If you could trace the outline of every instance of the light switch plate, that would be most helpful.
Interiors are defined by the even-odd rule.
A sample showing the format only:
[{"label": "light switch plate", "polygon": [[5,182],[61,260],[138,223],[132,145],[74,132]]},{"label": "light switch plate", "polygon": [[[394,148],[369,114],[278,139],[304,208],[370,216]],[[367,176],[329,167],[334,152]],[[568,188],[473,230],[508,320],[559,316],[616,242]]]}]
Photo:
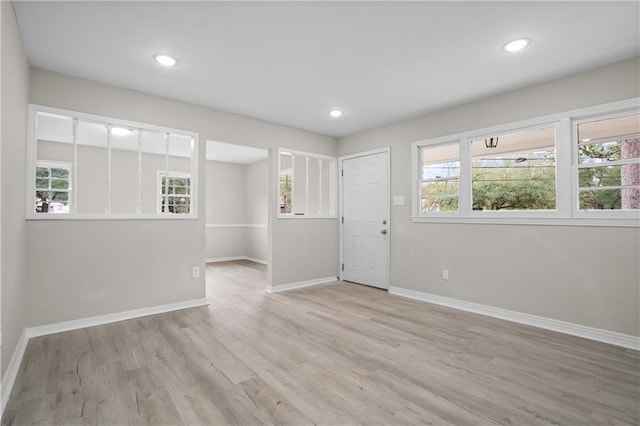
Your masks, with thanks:
[{"label": "light switch plate", "polygon": [[393,196],[393,205],[396,206],[404,205],[405,203],[405,201],[404,196]]}]

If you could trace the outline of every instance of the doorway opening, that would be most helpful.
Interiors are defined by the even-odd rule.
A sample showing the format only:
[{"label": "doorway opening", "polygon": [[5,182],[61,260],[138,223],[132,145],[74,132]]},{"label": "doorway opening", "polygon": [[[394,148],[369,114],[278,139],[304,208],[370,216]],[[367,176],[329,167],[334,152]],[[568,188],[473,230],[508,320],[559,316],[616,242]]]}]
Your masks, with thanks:
[{"label": "doorway opening", "polygon": [[268,198],[269,150],[213,141],[206,141],[206,160],[205,257],[207,269],[206,292],[208,298],[213,296],[215,285],[227,283],[242,283],[242,276],[250,272],[245,281],[267,281],[268,241]]}]

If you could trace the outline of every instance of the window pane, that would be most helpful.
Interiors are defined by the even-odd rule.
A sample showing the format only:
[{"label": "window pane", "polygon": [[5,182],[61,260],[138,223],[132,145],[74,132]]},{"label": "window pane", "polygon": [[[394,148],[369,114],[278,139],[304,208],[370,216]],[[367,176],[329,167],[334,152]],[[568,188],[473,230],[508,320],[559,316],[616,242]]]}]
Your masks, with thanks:
[{"label": "window pane", "polygon": [[[623,188],[640,185],[640,114],[636,113],[578,124],[578,164],[585,166],[578,169],[578,186],[581,188],[622,187],[596,190],[579,190],[579,209],[584,210],[635,210],[640,209],[640,188]],[[595,167],[588,167],[588,165],[605,164],[611,162],[618,162],[618,164]]]},{"label": "window pane", "polygon": [[640,187],[636,188],[628,188],[579,191],[579,208],[582,210],[618,210],[622,209],[629,210],[640,209]]},{"label": "window pane", "polygon": [[49,168],[47,167],[36,167],[36,177],[48,177],[49,175]]},{"label": "window pane", "polygon": [[[632,185],[640,185],[640,163],[635,164],[617,165],[600,167],[582,168],[578,170],[580,187],[598,187],[609,186]],[[624,183],[622,177],[625,176]]]},{"label": "window pane", "polygon": [[640,135],[640,113],[635,113],[627,115],[583,123],[578,126],[578,136],[579,142],[587,142],[593,140],[611,139],[615,140],[623,138],[630,135]]},{"label": "window pane", "polygon": [[421,210],[423,213],[445,211],[458,211],[458,179],[460,172],[459,149],[458,141],[439,145],[422,147],[421,150]]},{"label": "window pane", "polygon": [[52,167],[51,172],[52,177],[57,178],[68,178],[69,176],[69,172],[67,169],[61,168],[53,168]]},{"label": "window pane", "polygon": [[556,179],[555,136],[554,127],[496,136],[486,140],[476,140],[472,142],[472,189],[474,210],[547,210],[556,208]]},{"label": "window pane", "polygon": [[422,196],[435,195],[446,195],[453,196],[457,197],[458,191],[458,181],[459,180],[455,179],[448,180],[427,182],[422,183]]},{"label": "window pane", "polygon": [[51,188],[56,189],[68,189],[69,187],[69,181],[65,179],[51,179]]},{"label": "window pane", "polygon": [[290,173],[281,172],[280,179],[280,213],[289,214],[291,213],[291,177]]},{"label": "window pane", "polygon": [[422,212],[444,212],[448,211],[453,212],[458,211],[458,197],[438,196],[422,196],[421,208]]},{"label": "window pane", "polygon": [[38,178],[37,180],[36,178],[36,188],[41,189],[48,189],[49,187],[49,179],[42,179]]}]

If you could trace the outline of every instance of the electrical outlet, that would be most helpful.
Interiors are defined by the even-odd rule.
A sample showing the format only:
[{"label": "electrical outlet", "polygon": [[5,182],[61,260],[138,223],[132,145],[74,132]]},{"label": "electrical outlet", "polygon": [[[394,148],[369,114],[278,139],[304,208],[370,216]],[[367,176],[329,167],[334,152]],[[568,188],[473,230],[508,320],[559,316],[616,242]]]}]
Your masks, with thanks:
[{"label": "electrical outlet", "polygon": [[445,269],[443,269],[442,272],[442,279],[446,281],[450,280],[449,279],[449,270]]},{"label": "electrical outlet", "polygon": [[192,278],[199,278],[200,276],[200,268],[198,266],[194,266],[192,269]]}]

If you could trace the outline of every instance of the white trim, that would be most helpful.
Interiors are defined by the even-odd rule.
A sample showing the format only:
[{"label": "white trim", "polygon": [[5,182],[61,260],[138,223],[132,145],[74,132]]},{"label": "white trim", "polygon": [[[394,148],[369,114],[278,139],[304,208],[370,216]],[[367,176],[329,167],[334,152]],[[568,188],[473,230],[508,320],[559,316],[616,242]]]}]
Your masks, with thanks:
[{"label": "white trim", "polygon": [[274,293],[292,290],[297,289],[329,283],[338,281],[338,278],[335,276],[331,276],[322,278],[304,281],[290,283],[273,286],[267,286],[265,291],[268,293]]},{"label": "white trim", "polygon": [[[276,165],[277,169],[276,174],[277,178],[274,181],[276,189],[277,209],[276,219],[334,219],[338,216],[335,208],[336,186],[338,177],[331,173],[332,169],[332,165],[337,163],[338,159],[332,156],[278,147],[277,152]],[[329,161],[330,178],[329,181],[329,210],[327,214],[316,214],[308,211],[308,201],[309,197],[308,192],[308,160],[311,158],[321,159]],[[280,175],[283,170],[281,170],[281,155],[291,155],[291,200],[292,212],[288,214],[280,213]],[[305,185],[305,191],[307,192],[305,209],[304,213],[295,212],[295,158],[297,156],[301,156],[305,158],[306,169],[307,177]]]},{"label": "white trim", "polygon": [[205,259],[205,263],[214,263],[232,261],[241,260],[245,260],[266,265],[269,263],[265,260],[244,256],[231,256],[229,257],[225,257],[209,258]]},{"label": "white trim", "polygon": [[149,307],[114,313],[95,316],[74,320],[60,322],[46,325],[26,328],[25,332],[28,338],[36,337],[100,325],[147,316],[195,307],[205,306],[209,304],[208,299],[202,298]]},{"label": "white trim", "polygon": [[[26,187],[27,195],[25,201],[25,220],[159,220],[167,219],[178,220],[187,220],[198,219],[199,157],[199,134],[195,132],[162,126],[124,120],[116,118],[83,113],[81,112],[29,103],[28,108],[27,148]],[[52,215],[35,213],[32,193],[35,188],[35,163],[37,159],[37,134],[36,130],[38,113],[44,113],[67,116],[94,123],[112,125],[160,133],[168,133],[190,138],[191,144],[190,170],[191,176],[191,210],[189,214],[170,215],[152,213],[147,214],[77,213],[60,214]]]},{"label": "white trim", "polygon": [[247,259],[243,256],[231,256],[227,257],[223,257],[209,258],[205,259],[205,263],[214,263],[230,261],[242,260],[246,260]]},{"label": "white trim", "polygon": [[1,388],[0,392],[1,396],[0,407],[0,419],[3,415],[17,376],[29,339],[25,330],[24,330],[18,341],[6,371],[2,380]]},{"label": "white trim", "polygon": [[392,286],[389,289],[389,293],[395,295],[449,307],[518,323],[589,339],[635,350],[640,350],[640,337],[633,336],[620,333],[553,319],[509,310],[426,293]]},{"label": "white trim", "polygon": [[469,217],[448,215],[450,216],[427,217],[423,216],[411,218],[413,223],[423,223],[478,224],[522,225],[536,225],[559,226],[590,226],[613,227],[624,227],[635,228],[640,227],[640,220],[628,219],[607,219],[585,218],[578,217],[574,218],[550,217],[540,217],[536,218],[530,217],[524,217],[520,218],[514,217]]},{"label": "white trim", "polygon": [[205,227],[208,228],[256,228],[265,229],[267,228],[267,224],[206,224]]}]

